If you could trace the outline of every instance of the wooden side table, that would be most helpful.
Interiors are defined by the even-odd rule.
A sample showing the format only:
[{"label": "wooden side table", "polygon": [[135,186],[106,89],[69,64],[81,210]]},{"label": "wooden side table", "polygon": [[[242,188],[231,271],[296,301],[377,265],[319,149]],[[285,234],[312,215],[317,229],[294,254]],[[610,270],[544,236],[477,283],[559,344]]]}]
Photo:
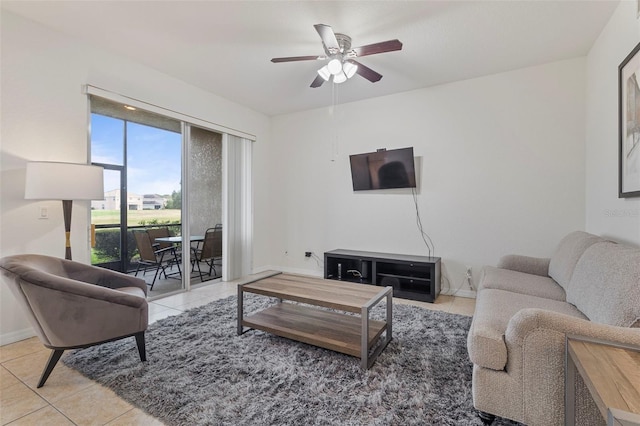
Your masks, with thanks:
[{"label": "wooden side table", "polygon": [[609,426],[630,425],[640,425],[640,347],[623,346],[608,342],[585,339],[577,336],[567,336],[566,345],[565,392],[565,425],[575,426],[575,389],[576,373],[581,376],[596,404],[601,414]]}]

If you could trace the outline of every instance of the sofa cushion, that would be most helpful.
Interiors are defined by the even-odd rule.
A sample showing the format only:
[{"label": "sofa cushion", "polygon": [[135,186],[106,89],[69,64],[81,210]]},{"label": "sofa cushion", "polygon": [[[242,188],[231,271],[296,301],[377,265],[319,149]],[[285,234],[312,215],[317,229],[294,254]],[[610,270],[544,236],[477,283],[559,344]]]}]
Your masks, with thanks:
[{"label": "sofa cushion", "polygon": [[581,231],[575,231],[564,237],[560,242],[554,254],[551,258],[549,266],[549,276],[561,285],[566,291],[571,279],[573,272],[578,261],[587,248],[596,243],[606,241],[600,237]]},{"label": "sofa cushion", "polygon": [[564,289],[560,286],[551,278],[505,269],[488,266],[484,266],[482,278],[478,287],[478,291],[485,289],[493,289],[504,290],[550,299],[561,301],[565,301],[566,297]]},{"label": "sofa cushion", "polygon": [[498,268],[507,269],[540,276],[548,277],[550,258],[542,258],[520,255],[515,255],[505,255],[500,258],[497,265]]},{"label": "sofa cushion", "polygon": [[495,370],[503,370],[507,362],[507,350],[504,338],[509,321],[519,310],[527,308],[539,308],[579,318],[586,319],[584,315],[573,306],[565,302],[502,290],[492,289],[486,289],[478,293],[475,311],[468,337],[467,345],[470,358],[474,364]]},{"label": "sofa cushion", "polygon": [[617,244],[611,242],[599,243],[588,248],[578,262],[567,291],[567,301],[573,304],[579,309],[592,321],[622,327],[640,327],[640,249]]}]

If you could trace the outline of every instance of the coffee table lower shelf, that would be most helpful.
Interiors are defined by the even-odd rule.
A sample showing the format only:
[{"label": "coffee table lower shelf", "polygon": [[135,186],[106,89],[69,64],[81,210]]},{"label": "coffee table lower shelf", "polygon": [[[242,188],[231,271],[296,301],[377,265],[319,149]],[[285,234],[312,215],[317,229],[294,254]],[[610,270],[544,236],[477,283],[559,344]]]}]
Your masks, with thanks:
[{"label": "coffee table lower shelf", "polygon": [[[283,337],[357,357],[361,357],[362,351],[362,320],[360,316],[355,316],[289,303],[279,303],[273,306],[244,318],[241,322],[243,326],[268,332]],[[369,320],[368,349],[372,348],[387,327],[385,321]]]}]

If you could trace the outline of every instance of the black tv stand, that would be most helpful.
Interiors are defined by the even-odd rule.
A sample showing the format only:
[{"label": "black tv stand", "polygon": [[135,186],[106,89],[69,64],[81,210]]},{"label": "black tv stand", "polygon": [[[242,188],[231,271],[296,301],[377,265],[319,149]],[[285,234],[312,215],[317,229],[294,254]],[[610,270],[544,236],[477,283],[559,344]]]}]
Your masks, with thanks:
[{"label": "black tv stand", "polygon": [[324,278],[360,283],[393,287],[393,295],[397,297],[430,302],[434,302],[440,293],[440,271],[441,259],[437,257],[407,255],[338,249],[324,253]]}]

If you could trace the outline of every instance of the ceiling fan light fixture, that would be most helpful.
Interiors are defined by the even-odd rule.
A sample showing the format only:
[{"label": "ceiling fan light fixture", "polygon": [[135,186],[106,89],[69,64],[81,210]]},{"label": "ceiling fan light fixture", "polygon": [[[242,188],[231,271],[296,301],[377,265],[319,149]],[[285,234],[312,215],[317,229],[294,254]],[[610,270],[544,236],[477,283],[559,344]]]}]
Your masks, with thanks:
[{"label": "ceiling fan light fixture", "polygon": [[344,74],[345,74],[347,79],[351,78],[356,73],[358,66],[350,62],[346,62],[343,64],[343,68]]},{"label": "ceiling fan light fixture", "polygon": [[310,85],[311,88],[317,88],[331,80],[337,84],[343,83],[357,74],[372,83],[378,82],[383,76],[365,65],[355,61],[354,58],[401,50],[403,45],[399,40],[395,39],[352,48],[352,38],[342,33],[335,33],[329,25],[315,23],[314,27],[321,39],[324,55],[314,55],[272,58],[271,62],[275,63],[319,60],[328,62],[317,71],[317,75]]},{"label": "ceiling fan light fixture", "polygon": [[326,81],[328,81],[331,76],[331,74],[329,70],[327,65],[325,65],[316,72]]},{"label": "ceiling fan light fixture", "polygon": [[339,84],[345,82],[347,79],[347,77],[345,73],[343,72],[341,72],[333,76],[333,82]]},{"label": "ceiling fan light fixture", "polygon": [[330,60],[327,65],[329,72],[335,76],[342,72],[342,64],[340,60],[336,58],[335,58],[331,60]]}]

